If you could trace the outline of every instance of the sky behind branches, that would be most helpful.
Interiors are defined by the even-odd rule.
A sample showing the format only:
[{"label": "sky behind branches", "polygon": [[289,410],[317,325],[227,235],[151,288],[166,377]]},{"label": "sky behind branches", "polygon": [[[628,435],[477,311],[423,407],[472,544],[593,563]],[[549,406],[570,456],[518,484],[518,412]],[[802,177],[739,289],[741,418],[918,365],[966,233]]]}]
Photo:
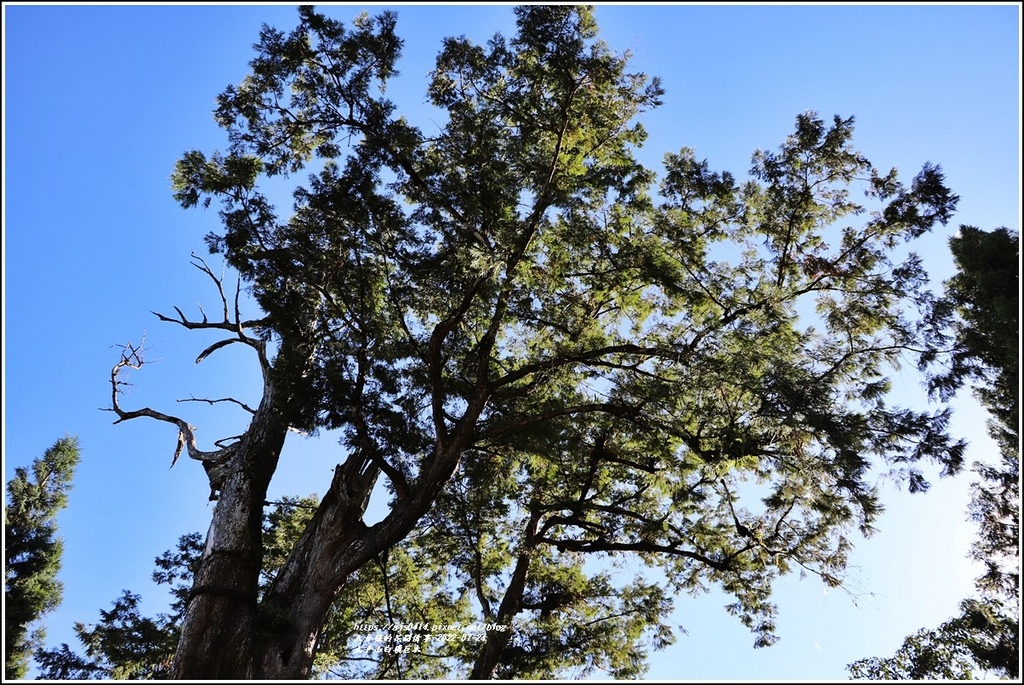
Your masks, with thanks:
[{"label": "sky behind branches", "polygon": [[[205,531],[212,510],[204,471],[186,458],[171,470],[175,428],[149,420],[112,425],[109,376],[121,344],[144,341],[149,364],[131,377],[125,407],[151,406],[189,417],[203,446],[244,430],[246,415],[237,407],[178,401],[229,396],[254,404],[261,384],[254,360],[230,346],[195,367],[194,357],[215,339],[159,322],[151,311],[219,314],[219,298],[209,279],[189,264],[191,251],[206,257],[202,237],[219,226],[215,211],[181,210],[171,196],[170,173],[184,151],[224,149],[226,140],[211,118],[215,95],[244,76],[263,22],[288,31],[298,19],[294,4],[62,5],[4,3],[3,448],[5,482],[66,433],[79,436],[83,457],[60,529],[65,538],[63,606],[47,617],[48,645],[74,644],[73,622],[95,622],[125,588],[142,594],[144,613],[163,611],[167,596],[150,581],[154,559],[186,532]],[[663,155],[687,145],[712,168],[745,178],[754,150],[778,148],[802,111],[856,118],[854,143],[879,169],[898,168],[907,181],[928,161],[940,165],[961,203],[951,223],[917,244],[935,286],[953,272],[946,242],[960,224],[1020,230],[1020,7],[1018,3],[765,5],[598,4],[596,14],[602,37],[615,51],[631,51],[633,69],[663,78],[665,105],[642,119],[650,135],[641,158],[657,168]],[[786,577],[777,586],[779,644],[754,652],[752,635],[722,608],[730,600],[718,594],[679,599],[672,623],[686,628],[675,645],[653,657],[649,679],[845,679],[845,665],[861,657],[892,654],[906,635],[952,616],[978,572],[965,559],[975,529],[966,519],[968,474],[938,482],[930,493],[913,496],[880,479],[886,509],[877,536],[857,543],[850,592],[826,590],[817,580]],[[477,42],[515,31],[511,5],[333,5],[321,7],[346,23],[362,10],[396,9],[405,49],[389,93],[413,123],[430,132],[431,112],[424,106],[426,78],[444,36],[464,34]],[[269,497],[323,493],[339,455],[335,439],[291,437]],[[985,434],[985,415],[966,396],[958,401],[952,431],[970,441],[969,462],[994,451]],[[918,377],[909,369],[894,377],[894,388],[904,404],[925,402]],[[218,275],[222,264],[214,255],[207,260]]]}]

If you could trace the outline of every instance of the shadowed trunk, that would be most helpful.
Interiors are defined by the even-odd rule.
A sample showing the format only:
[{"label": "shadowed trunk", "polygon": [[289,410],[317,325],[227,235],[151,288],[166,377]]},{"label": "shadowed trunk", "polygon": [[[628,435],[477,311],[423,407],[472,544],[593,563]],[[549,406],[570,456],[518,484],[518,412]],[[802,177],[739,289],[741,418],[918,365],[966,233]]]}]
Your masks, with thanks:
[{"label": "shadowed trunk", "polygon": [[473,680],[483,680],[492,678],[504,651],[513,636],[512,621],[523,608],[524,595],[529,574],[529,569],[537,537],[537,528],[540,517],[538,513],[534,512],[528,522],[523,541],[523,546],[494,621],[500,626],[508,626],[507,630],[496,630],[488,631],[486,640],[478,655],[469,678]]},{"label": "shadowed trunk", "polygon": [[212,487],[220,486],[219,495],[207,536],[205,550],[191,590],[172,669],[173,678],[180,680],[257,678],[254,666],[258,647],[255,640],[260,622],[257,618],[257,596],[262,557],[262,529],[263,507],[268,485],[283,447],[288,426],[273,406],[273,388],[267,388],[263,401],[243,439],[235,446],[227,460],[209,469]]},{"label": "shadowed trunk", "polygon": [[367,469],[358,454],[354,454],[343,464],[337,467],[331,487],[282,570],[266,594],[260,611],[272,621],[264,633],[261,669],[257,677],[267,679],[308,679],[311,674],[316,642],[334,598],[348,577],[366,563],[402,540],[431,507],[436,494],[456,470],[462,450],[454,445],[435,457],[408,497],[397,503],[388,516],[369,528],[361,521],[377,476],[373,467]]},{"label": "shadowed trunk", "polygon": [[[521,610],[531,557],[531,552],[527,550],[520,554],[498,612],[495,622],[500,625],[510,625],[512,620]],[[483,680],[492,678],[503,652],[513,635],[511,628],[503,631],[488,631],[486,640],[475,662],[469,680]]]}]

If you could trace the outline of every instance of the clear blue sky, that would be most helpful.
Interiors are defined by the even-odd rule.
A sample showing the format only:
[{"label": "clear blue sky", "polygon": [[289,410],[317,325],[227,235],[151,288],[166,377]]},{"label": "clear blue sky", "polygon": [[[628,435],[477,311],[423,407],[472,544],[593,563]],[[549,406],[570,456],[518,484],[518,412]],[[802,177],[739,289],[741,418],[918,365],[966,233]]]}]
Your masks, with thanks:
[{"label": "clear blue sky", "polygon": [[[294,5],[55,5],[4,3],[3,448],[5,482],[64,434],[78,435],[83,453],[69,507],[63,514],[65,602],[46,619],[50,646],[73,641],[72,623],[93,621],[126,588],[142,594],[147,613],[162,611],[165,597],[150,581],[154,558],[187,532],[206,530],[211,512],[203,469],[186,458],[169,470],[176,437],[172,426],[143,419],[112,426],[108,376],[121,344],[144,337],[152,364],[134,375],[125,403],[187,415],[206,444],[244,428],[244,417],[228,408],[174,403],[179,398],[232,396],[254,402],[260,387],[252,359],[224,350],[195,368],[193,358],[212,340],[158,322],[150,310],[216,311],[217,301],[202,274],[189,266],[189,251],[205,253],[202,235],[217,227],[216,212],[182,211],[171,198],[169,178],[175,160],[186,150],[224,148],[224,139],[210,116],[216,94],[244,76],[262,22],[289,30],[297,17]],[[646,117],[649,163],[688,145],[715,168],[744,177],[753,150],[777,148],[804,110],[857,117],[856,144],[879,168],[897,167],[908,180],[926,161],[940,164],[961,205],[949,227],[918,245],[936,284],[951,274],[946,241],[959,224],[1020,229],[1020,6],[1016,3],[956,5],[598,5],[602,37],[615,49],[633,51],[635,68],[663,77],[665,106]],[[906,635],[953,615],[977,572],[964,559],[975,529],[964,519],[970,473],[913,496],[882,484],[887,511],[874,538],[859,543],[852,559],[858,599],[794,577],[778,583],[780,643],[754,652],[750,633],[725,613],[723,596],[680,597],[674,622],[690,631],[653,660],[650,679],[845,679],[845,664],[861,657],[892,654]],[[406,47],[393,97],[406,105],[418,126],[426,75],[443,36],[464,34],[478,41],[514,28],[509,5],[409,5],[396,7]],[[294,438],[289,444],[270,495],[323,493],[338,457],[335,441]],[[970,459],[985,458],[985,416],[967,400],[959,402],[953,430],[971,441]],[[921,400],[918,379],[906,372],[893,383],[908,402]],[[327,11],[342,20],[385,6],[336,4]]]}]

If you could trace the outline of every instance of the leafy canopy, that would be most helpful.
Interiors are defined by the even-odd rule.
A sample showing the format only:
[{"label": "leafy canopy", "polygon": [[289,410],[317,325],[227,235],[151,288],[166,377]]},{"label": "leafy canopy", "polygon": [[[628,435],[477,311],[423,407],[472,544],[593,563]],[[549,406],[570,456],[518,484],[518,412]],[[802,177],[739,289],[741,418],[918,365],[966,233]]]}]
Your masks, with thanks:
[{"label": "leafy canopy", "polygon": [[978,534],[969,555],[986,569],[975,583],[982,599],[968,599],[961,603],[961,613],[932,630],[923,629],[907,639],[893,657],[861,659],[848,667],[853,677],[874,679],[971,678],[987,672],[1011,679],[1019,678],[1020,491],[1019,486],[1019,236],[1003,227],[989,232],[965,225],[949,242],[957,271],[945,284],[945,293],[930,308],[929,328],[932,352],[923,356],[919,366],[930,373],[929,389],[946,402],[965,384],[971,385],[977,398],[990,413],[989,432],[1000,452],[974,465],[980,479],[973,484],[969,515],[978,525]]},{"label": "leafy canopy", "polygon": [[43,627],[32,627],[42,616],[60,605],[64,585],[56,578],[61,566],[63,543],[57,536],[57,515],[67,504],[74,472],[80,458],[78,438],[64,437],[46,450],[43,456],[34,460],[30,469],[17,467],[13,478],[7,484],[7,500],[4,512],[5,588],[4,607],[5,679],[22,679],[27,674],[29,657],[45,636]]},{"label": "leafy canopy", "polygon": [[[748,181],[714,170],[689,147],[665,156],[660,173],[643,166],[634,155],[647,136],[638,119],[661,101],[662,87],[600,41],[590,7],[529,5],[515,8],[518,32],[477,45],[464,38],[445,39],[425,92],[440,115],[427,132],[410,122],[385,95],[401,48],[394,13],[358,17],[351,27],[305,6],[290,33],[264,26],[248,76],[219,97],[215,117],[228,134],[226,152],[186,152],[173,174],[176,197],[185,208],[219,201],[223,227],[206,239],[239,272],[265,315],[255,321],[215,324],[239,336],[208,348],[200,358],[252,330],[278,354],[262,359],[275,412],[296,429],[340,429],[343,454],[329,491],[262,596],[261,615],[273,640],[283,633],[310,558],[324,559],[325,610],[353,617],[360,579],[379,570],[383,593],[374,601],[392,617],[424,610],[418,601],[429,588],[451,617],[474,616],[515,629],[489,635],[476,653],[443,652],[477,676],[548,677],[567,668],[606,669],[624,678],[640,674],[646,647],[667,645],[669,593],[721,588],[735,597],[728,609],[753,631],[758,647],[776,640],[771,581],[796,569],[842,585],[853,531],[869,534],[882,507],[872,480],[887,464],[916,491],[928,488],[919,462],[932,459],[948,474],[960,469],[964,447],[947,437],[948,410],[930,414],[890,405],[888,373],[922,350],[921,328],[909,313],[926,300],[926,274],[907,244],[950,218],[957,202],[936,165],[926,164],[908,184],[875,166],[852,145],[853,118],[802,113],[780,148],[754,154]],[[633,558],[667,577],[663,587],[596,571],[594,560]],[[380,475],[391,494],[389,514],[378,524],[364,526],[361,518]],[[381,667],[400,677],[425,665],[424,654],[399,652]],[[318,654],[351,652],[351,635],[327,632],[315,639]],[[279,210],[272,197],[285,181],[295,183],[290,210]],[[158,414],[117,410],[122,419]],[[265,552],[284,555],[281,540]]]}]

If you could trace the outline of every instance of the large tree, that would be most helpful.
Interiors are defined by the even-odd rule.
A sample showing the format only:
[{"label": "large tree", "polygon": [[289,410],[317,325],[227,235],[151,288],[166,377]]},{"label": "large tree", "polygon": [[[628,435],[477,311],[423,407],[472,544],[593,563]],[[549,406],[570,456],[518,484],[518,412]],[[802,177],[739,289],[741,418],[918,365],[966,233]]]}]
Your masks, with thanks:
[{"label": "large tree", "polygon": [[[460,631],[479,622],[467,598],[479,588],[451,581],[451,553],[460,554],[447,529],[434,531],[430,523],[353,574],[334,603],[320,635],[312,676],[349,679],[457,678],[469,672],[483,649],[485,630]],[[589,579],[576,568],[564,569],[541,566],[530,578],[531,585],[548,591],[543,605],[537,606],[546,620],[529,625],[529,642],[514,645],[500,665],[502,672],[522,676],[566,673],[586,674],[599,668],[620,677],[642,673],[644,666],[638,633],[657,621],[664,609],[660,591],[648,585],[637,592],[636,583],[617,593],[604,573]],[[176,547],[157,558],[153,581],[168,586],[174,599],[170,612],[147,618],[139,612],[139,594],[125,590],[94,624],[75,623],[74,630],[83,651],[77,652],[68,645],[36,652],[41,678],[52,680],[85,679],[167,679],[190,589],[188,583],[202,557],[203,535],[194,533],[182,536]],[[318,505],[316,498],[287,498],[270,506],[264,520],[264,557],[260,585],[262,593],[270,586]],[[397,626],[456,625],[450,640],[437,640],[424,628],[397,629]],[[488,566],[500,565],[496,555],[480,549],[465,550],[486,557]],[[560,609],[572,602],[583,605],[563,616]],[[550,590],[560,588],[557,598]]]},{"label": "large tree", "polygon": [[32,651],[41,644],[45,631],[37,622],[42,616],[59,606],[62,599],[63,585],[56,577],[61,567],[63,543],[57,535],[57,516],[68,504],[68,494],[80,456],[77,438],[66,437],[59,440],[28,468],[17,467],[13,478],[7,484],[7,501],[4,511],[5,588],[4,617],[5,679],[20,679],[26,675]]},{"label": "large tree", "polygon": [[935,629],[922,629],[907,638],[893,656],[884,658],[874,657],[860,660],[847,666],[853,678],[876,680],[972,680],[993,675],[1014,680],[1019,680],[1019,619],[1005,611],[1005,607],[994,601],[970,599],[961,602],[961,614],[948,620]]},{"label": "large tree", "polygon": [[1019,598],[1019,460],[1020,328],[1019,324],[1020,286],[1019,235],[1003,227],[987,232],[971,226],[961,226],[958,234],[949,241],[957,272],[945,285],[945,296],[936,304],[935,315],[953,340],[949,366],[930,380],[931,387],[942,399],[948,399],[961,387],[968,384],[990,416],[989,432],[999,451],[988,460],[974,465],[981,478],[972,492],[971,516],[979,524],[979,534],[971,555],[987,568],[977,585],[984,594],[1006,598],[1015,603]]},{"label": "large tree", "polygon": [[[221,317],[160,316],[185,328],[221,331],[226,337],[202,351],[199,360],[231,343],[251,348],[263,376],[263,395],[244,434],[202,450],[187,419],[150,408],[127,409],[118,394],[124,369],[144,365],[141,348],[129,344],[112,373],[112,408],[120,421],[149,417],[178,427],[178,451],[204,464],[216,504],[184,615],[172,673],[177,679],[307,677],[352,579],[374,565],[389,579],[397,551],[450,559],[446,587],[462,588],[465,611],[509,629],[489,631],[466,660],[474,677],[550,674],[578,657],[581,668],[609,666],[580,645],[628,646],[615,672],[629,674],[643,633],[667,640],[658,622],[670,600],[646,581],[602,576],[589,561],[631,554],[667,576],[669,588],[683,593],[718,586],[736,597],[731,608],[765,646],[774,640],[771,580],[797,567],[840,585],[854,528],[868,534],[880,509],[871,469],[890,464],[918,490],[928,485],[915,463],[934,458],[948,472],[959,468],[963,447],[945,436],[946,413],[930,415],[887,404],[887,371],[917,349],[919,327],[905,314],[926,280],[918,258],[901,246],[948,219],[957,203],[937,167],[927,164],[909,185],[876,168],[852,146],[853,119],[804,113],[778,151],[756,153],[749,182],[713,171],[688,148],[666,156],[661,179],[634,158],[646,135],[637,118],[660,102],[661,88],[601,42],[589,7],[536,5],[516,8],[517,34],[476,45],[462,37],[445,40],[428,84],[432,130],[417,129],[383,94],[401,51],[394,13],[359,17],[351,27],[305,6],[293,31],[263,28],[249,75],[220,94],[215,118],[228,133],[225,153],[186,153],[173,174],[177,199],[186,207],[220,201],[223,227],[207,243],[240,273],[262,313],[246,320],[205,261],[195,262],[221,288]],[[262,591],[264,499],[289,429],[342,431],[338,465],[322,499],[269,585]],[[275,187],[304,169],[309,174],[284,213],[271,200]],[[380,478],[391,493],[384,518],[370,526],[362,519]]]},{"label": "large tree", "polygon": [[1019,678],[1020,489],[1019,460],[1019,357],[1020,339],[1019,316],[1019,235],[1003,227],[989,232],[965,224],[949,242],[957,273],[944,284],[944,294],[931,307],[931,352],[921,357],[922,368],[930,371],[929,388],[945,402],[967,384],[990,415],[989,432],[999,451],[974,465],[980,479],[973,484],[969,513],[978,526],[978,534],[969,555],[986,570],[975,582],[981,599],[968,599],[961,603],[961,613],[934,629],[923,629],[908,637],[893,657],[863,659],[848,666],[854,677],[877,679],[968,678],[986,672],[1013,679]]}]

